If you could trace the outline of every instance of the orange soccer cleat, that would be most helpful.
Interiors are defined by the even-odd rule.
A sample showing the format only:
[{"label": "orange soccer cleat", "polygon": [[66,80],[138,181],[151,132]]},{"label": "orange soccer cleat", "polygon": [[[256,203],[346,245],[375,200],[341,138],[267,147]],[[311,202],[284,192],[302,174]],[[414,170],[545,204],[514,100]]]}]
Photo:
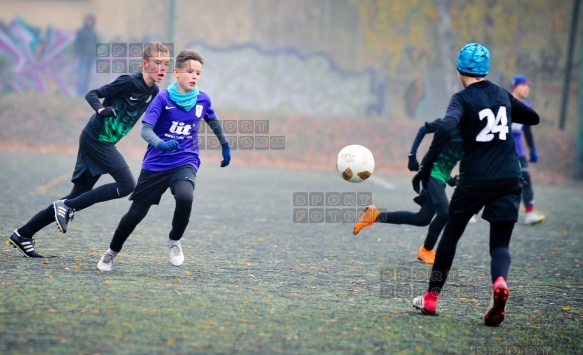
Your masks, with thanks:
[{"label": "orange soccer cleat", "polygon": [[380,213],[380,212],[375,206],[371,205],[366,208],[364,213],[360,219],[355,225],[354,227],[353,234],[356,235],[364,228],[372,225],[376,220]]},{"label": "orange soccer cleat", "polygon": [[426,264],[434,264],[436,252],[432,249],[433,250],[427,250],[424,245],[419,249],[418,259]]}]

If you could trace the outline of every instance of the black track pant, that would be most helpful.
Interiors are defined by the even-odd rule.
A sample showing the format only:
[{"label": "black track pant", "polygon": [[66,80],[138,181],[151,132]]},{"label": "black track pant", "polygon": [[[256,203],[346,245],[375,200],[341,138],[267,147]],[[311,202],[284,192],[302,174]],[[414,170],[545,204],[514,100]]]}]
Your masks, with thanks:
[{"label": "black track pant", "polygon": [[[135,187],[135,181],[129,168],[126,167],[112,172],[110,174],[116,182],[102,185],[94,189],[93,188],[101,176],[93,176],[87,172],[82,177],[75,180],[73,188],[69,194],[60,199],[66,199],[66,205],[77,211],[84,209],[96,203],[121,198],[129,195]],[[24,237],[30,238],[39,231],[55,221],[53,204],[40,211],[23,226],[18,229],[19,234]]]},{"label": "black track pant", "polygon": [[[443,235],[437,247],[435,262],[433,266],[428,291],[440,293],[446,281],[454,259],[458,241],[463,233],[468,222],[472,215],[459,215],[455,214],[450,216],[449,221],[445,228]],[[502,221],[500,222],[491,222],[490,227],[490,233],[489,250],[491,258],[491,277],[493,282],[501,275],[506,281],[511,263],[511,258],[509,250],[509,245],[515,221]]]},{"label": "black track pant", "polygon": [[448,209],[449,205],[447,202],[434,204],[429,200],[426,200],[422,205],[418,212],[401,211],[391,212],[381,212],[377,218],[376,222],[395,224],[403,224],[417,226],[429,226],[428,232],[424,242],[424,247],[429,250],[433,249],[448,219]]},{"label": "black track pant", "polygon": [[[173,240],[180,240],[182,237],[189,222],[192,207],[193,199],[194,186],[192,182],[188,180],[177,182],[174,189],[174,196],[176,204],[172,222],[172,228],[168,237]],[[143,219],[147,214],[152,204],[143,204],[134,201],[130,207],[129,211],[122,217],[110,244],[110,249],[117,252],[121,251],[123,245],[135,228]]]}]

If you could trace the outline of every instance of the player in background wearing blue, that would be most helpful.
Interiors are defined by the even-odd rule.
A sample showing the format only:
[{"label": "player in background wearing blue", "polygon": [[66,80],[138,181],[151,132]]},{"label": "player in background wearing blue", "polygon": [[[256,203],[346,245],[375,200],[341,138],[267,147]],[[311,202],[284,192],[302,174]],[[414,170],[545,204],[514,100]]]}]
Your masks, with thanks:
[{"label": "player in background wearing blue", "polygon": [[[170,59],[169,49],[161,43],[149,43],[144,47],[142,64],[143,72],[120,76],[116,80],[97,89],[92,90],[84,97],[95,112],[80,134],[78,154],[75,169],[72,176],[73,188],[68,195],[56,201],[33,217],[23,226],[14,230],[9,241],[27,257],[44,257],[35,251],[33,236],[46,226],[56,221],[61,233],[66,233],[68,222],[73,219],[74,212],[82,210],[94,204],[127,196],[132,192],[135,186],[135,180],[125,160],[114,145],[126,136],[140,118],[150,103],[155,98],[159,91],[157,84],[162,81],[169,67]],[[110,174],[116,182],[106,184],[93,188],[103,174]],[[99,101],[104,97],[103,104]]]},{"label": "player in background wearing blue", "polygon": [[426,315],[435,315],[439,297],[454,259],[457,245],[471,217],[483,208],[482,218],[490,223],[489,248],[491,259],[492,301],[484,317],[486,326],[497,326],[504,320],[506,304],[509,294],[506,280],[511,262],[509,245],[513,229],[518,217],[523,182],[515,143],[511,136],[510,126],[514,122],[530,125],[538,124],[540,119],[537,113],[515,98],[511,93],[485,79],[489,71],[490,55],[487,48],[477,43],[467,43],[459,53],[457,63],[458,77],[465,89],[452,96],[442,124],[434,135],[431,146],[422,161],[419,170],[413,179],[413,186],[416,191],[420,184],[426,185],[434,164],[451,138],[461,135],[464,154],[460,164],[460,174],[458,184],[450,201],[449,218],[438,245],[427,292],[422,296],[414,298],[412,305]]},{"label": "player in background wearing blue", "polygon": [[204,59],[196,52],[191,50],[181,50],[177,55],[173,71],[176,81],[154,99],[143,118],[141,136],[149,143],[142,164],[142,168],[135,191],[130,197],[132,203],[128,211],[121,219],[108,249],[97,264],[98,270],[111,271],[114,263],[114,259],[121,250],[125,241],[147,214],[152,205],[158,205],[162,196],[169,187],[176,202],[168,244],[171,264],[178,267],[183,263],[184,257],[180,241],[189,222],[192,207],[196,173],[200,167],[198,135],[202,119],[212,128],[221,145],[223,158],[220,167],[227,167],[231,159],[229,144],[223,133],[220,121],[216,116],[209,97],[196,86],[200,78]]},{"label": "player in background wearing blue", "polygon": [[[367,207],[364,213],[354,227],[353,234],[356,235],[362,229],[369,226],[376,222],[395,224],[404,224],[418,226],[429,226],[426,238],[418,253],[418,259],[427,264],[433,264],[435,257],[434,247],[448,219],[449,200],[445,191],[446,183],[454,187],[457,179],[451,177],[451,172],[463,154],[461,139],[458,135],[457,139],[452,139],[441,154],[437,162],[433,167],[428,183],[421,191],[416,191],[420,194],[414,199],[421,207],[418,212],[401,211],[391,212],[381,212],[373,205]],[[409,171],[416,171],[420,168],[416,156],[417,150],[426,134],[434,133],[442,123],[442,119],[438,118],[432,122],[426,122],[419,130],[412,145],[408,165]]]},{"label": "player in background wearing blue", "polygon": [[[533,189],[525,151],[523,147],[522,137],[524,136],[530,152],[530,162],[535,163],[538,161],[538,156],[534,141],[531,127],[512,122],[512,132],[521,165],[522,176],[525,182],[522,193],[522,198],[525,210],[525,214],[524,223],[528,225],[532,225],[540,223],[545,220],[545,215],[539,213],[534,210],[534,193]],[[532,108],[532,105],[525,99],[529,96],[530,90],[530,84],[528,80],[525,76],[517,76],[513,78],[511,87],[512,93],[517,99],[521,101],[527,106]]]}]

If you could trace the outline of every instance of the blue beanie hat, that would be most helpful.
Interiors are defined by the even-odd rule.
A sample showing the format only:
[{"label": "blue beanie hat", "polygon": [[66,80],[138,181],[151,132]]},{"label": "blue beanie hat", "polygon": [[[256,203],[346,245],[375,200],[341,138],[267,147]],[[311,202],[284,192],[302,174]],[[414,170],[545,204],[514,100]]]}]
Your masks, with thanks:
[{"label": "blue beanie hat", "polygon": [[523,84],[528,84],[529,82],[527,77],[525,76],[519,75],[514,77],[511,83],[511,88],[513,89],[517,86]]},{"label": "blue beanie hat", "polygon": [[457,69],[460,74],[472,77],[484,77],[489,73],[490,57],[488,49],[483,45],[476,43],[468,43],[460,50],[457,61]]}]

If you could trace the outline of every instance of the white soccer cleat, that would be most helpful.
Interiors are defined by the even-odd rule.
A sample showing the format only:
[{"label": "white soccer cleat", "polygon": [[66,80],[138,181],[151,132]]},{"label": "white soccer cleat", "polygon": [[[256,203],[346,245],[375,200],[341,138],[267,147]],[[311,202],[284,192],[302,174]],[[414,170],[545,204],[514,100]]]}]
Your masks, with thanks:
[{"label": "white soccer cleat", "polygon": [[108,249],[101,258],[97,265],[98,269],[104,271],[111,271],[114,263],[114,259],[115,257],[118,253],[110,249]]},{"label": "white soccer cleat", "polygon": [[179,241],[169,240],[168,247],[169,247],[170,255],[170,262],[175,266],[181,266],[184,261],[184,257],[181,246],[181,242]]},{"label": "white soccer cleat", "polygon": [[544,221],[546,216],[540,213],[533,211],[532,212],[528,212],[526,213],[524,223],[527,225],[532,225],[536,224],[541,223]]}]

